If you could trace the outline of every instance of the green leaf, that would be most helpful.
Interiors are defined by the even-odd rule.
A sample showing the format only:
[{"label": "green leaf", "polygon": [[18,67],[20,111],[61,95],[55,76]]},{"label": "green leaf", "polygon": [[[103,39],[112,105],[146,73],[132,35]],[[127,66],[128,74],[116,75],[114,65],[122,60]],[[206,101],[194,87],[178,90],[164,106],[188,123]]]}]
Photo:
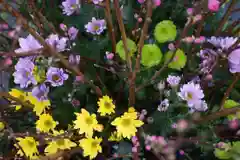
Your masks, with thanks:
[{"label": "green leaf", "polygon": [[[172,61],[172,63],[171,61],[168,65],[168,67],[172,69],[181,70],[186,64],[187,58],[183,51],[180,49],[179,48],[176,52],[175,56]],[[168,51],[165,55],[164,62],[167,63],[171,58],[174,52],[172,51]]]},{"label": "green leaf", "polygon": [[162,59],[162,53],[158,46],[154,44],[146,44],[148,45],[144,45],[142,49],[142,55],[141,64],[145,66],[146,67],[151,67],[156,65],[160,63]]},{"label": "green leaf", "polygon": [[[239,103],[233,100],[229,99],[230,100],[226,100],[224,104],[224,108],[232,108],[237,106],[240,105]],[[234,114],[230,115],[229,115],[226,117],[230,120],[232,120],[236,118],[236,115]],[[239,118],[240,120],[240,114],[237,114],[237,118]]]},{"label": "green leaf", "polygon": [[[127,46],[129,53],[128,53],[130,56],[131,58],[136,51],[137,51],[137,47],[135,43],[135,42],[130,39],[127,39]],[[126,60],[125,56],[125,52],[123,42],[121,39],[117,44],[116,49],[116,51],[123,60]]]},{"label": "green leaf", "polygon": [[238,142],[233,142],[232,149],[233,152],[240,154],[240,141],[236,141]]},{"label": "green leaf", "polygon": [[214,152],[215,156],[220,159],[230,159],[231,157],[231,153],[224,150],[223,150],[216,148]]},{"label": "green leaf", "polygon": [[154,31],[154,35],[156,39],[159,43],[163,43],[168,41],[172,41],[175,40],[177,34],[177,30],[176,27],[172,21],[168,20],[164,20],[157,24]]}]

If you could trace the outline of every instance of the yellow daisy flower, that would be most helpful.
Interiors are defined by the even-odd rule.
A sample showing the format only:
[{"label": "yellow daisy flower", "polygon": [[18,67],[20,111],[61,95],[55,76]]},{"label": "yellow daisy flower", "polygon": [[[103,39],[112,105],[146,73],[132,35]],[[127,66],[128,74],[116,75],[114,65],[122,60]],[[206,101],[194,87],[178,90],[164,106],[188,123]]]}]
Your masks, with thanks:
[{"label": "yellow daisy flower", "polygon": [[108,96],[103,96],[102,99],[101,97],[97,103],[99,107],[97,112],[99,112],[101,116],[104,116],[108,114],[109,115],[115,112],[114,109],[115,109],[115,105],[113,104],[113,100]]},{"label": "yellow daisy flower", "polygon": [[74,113],[77,115],[77,119],[73,122],[74,124],[74,129],[79,129],[79,134],[81,134],[86,133],[84,134],[88,137],[92,137],[93,133],[94,130],[98,130],[99,128],[98,122],[96,118],[96,115],[95,114],[91,114],[90,116],[89,112],[84,109],[81,109],[81,113]]},{"label": "yellow daisy flower", "polygon": [[[32,137],[27,137],[23,138],[16,138],[18,142],[18,146],[16,143],[15,146],[18,150],[17,154],[21,156],[24,156],[24,152],[26,156],[31,159],[37,159],[38,157],[39,151],[38,153],[37,145],[39,145],[39,142],[35,141],[36,140]],[[22,149],[22,150],[19,147],[19,145]],[[21,151],[23,150],[23,152]]]},{"label": "yellow daisy flower", "polygon": [[76,147],[77,145],[77,144],[73,142],[69,139],[65,139],[67,138],[63,139],[59,139],[55,141],[50,142],[47,147],[46,147],[44,151],[46,154],[47,155],[54,154],[59,150],[71,149],[72,147]]},{"label": "yellow daisy flower", "polygon": [[[26,96],[27,97],[26,93],[20,90],[16,89],[11,89],[11,91],[9,93],[10,95],[21,100],[23,102],[27,101],[26,100]],[[23,107],[20,105],[15,105],[15,110],[17,111]]]},{"label": "yellow daisy flower", "polygon": [[122,136],[122,137],[130,139],[131,137],[136,135],[137,129],[137,127],[139,127],[143,125],[144,124],[141,120],[137,120],[137,112],[136,112],[131,109],[129,111],[124,113],[125,114],[120,117],[117,117],[111,124],[116,127],[118,135],[118,136]]},{"label": "yellow daisy flower", "polygon": [[90,159],[92,159],[96,157],[98,153],[101,153],[102,152],[102,148],[100,144],[102,142],[102,138],[94,137],[96,138],[85,138],[81,140],[80,139],[80,143],[79,145],[83,150],[83,156],[85,157],[89,156]]},{"label": "yellow daisy flower", "polygon": [[49,132],[51,131],[49,130],[54,130],[54,129],[58,123],[59,122],[54,121],[51,115],[49,114],[43,114],[39,116],[39,119],[36,123],[36,127],[39,131],[48,133]]},{"label": "yellow daisy flower", "polygon": [[112,132],[108,140],[110,141],[114,141],[118,142],[122,140],[124,138],[116,132],[115,130],[113,133]]},{"label": "yellow daisy flower", "polygon": [[29,92],[27,98],[27,99],[30,103],[34,105],[33,111],[35,112],[37,116],[39,116],[43,113],[44,113],[46,109],[48,109],[51,104],[49,100],[47,100],[39,101],[36,97],[32,96],[32,94],[33,93]]},{"label": "yellow daisy flower", "polygon": [[4,123],[0,121],[0,131],[2,131],[5,127]]}]

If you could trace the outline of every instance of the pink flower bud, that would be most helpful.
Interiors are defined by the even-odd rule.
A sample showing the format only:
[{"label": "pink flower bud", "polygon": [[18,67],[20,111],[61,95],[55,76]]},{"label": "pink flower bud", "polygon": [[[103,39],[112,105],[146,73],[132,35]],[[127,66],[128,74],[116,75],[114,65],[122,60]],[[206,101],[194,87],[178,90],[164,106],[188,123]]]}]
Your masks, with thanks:
[{"label": "pink flower bud", "polygon": [[4,66],[8,66],[12,65],[12,59],[10,58],[6,58],[4,61]]},{"label": "pink flower bud", "polygon": [[182,150],[179,151],[180,155],[184,155],[186,153]]},{"label": "pink flower bud", "polygon": [[65,24],[61,23],[60,25],[60,29],[64,30],[62,31],[67,31],[67,26]]},{"label": "pink flower bud", "polygon": [[188,8],[187,10],[187,14],[190,15],[194,14],[193,13],[193,8]]},{"label": "pink flower bud", "polygon": [[193,23],[195,23],[201,20],[202,19],[202,15],[200,14],[199,14],[195,16],[193,20]]},{"label": "pink flower bud", "polygon": [[228,127],[234,130],[238,128],[238,120],[236,119],[234,120],[229,121],[228,125],[230,126]]},{"label": "pink flower bud", "polygon": [[112,53],[108,53],[107,52],[106,57],[108,60],[112,60],[114,58],[114,54]]},{"label": "pink flower bud", "polygon": [[14,30],[11,31],[10,32],[9,30],[8,35],[10,38],[14,38],[16,34],[16,31]]},{"label": "pink flower bud", "polygon": [[139,3],[142,4],[146,1],[144,0],[138,0]]},{"label": "pink flower bud", "polygon": [[189,43],[193,43],[195,38],[193,37],[185,37],[185,38],[181,40],[184,42]]},{"label": "pink flower bud", "polygon": [[75,79],[76,82],[83,82],[83,76],[76,76]]},{"label": "pink flower bud", "polygon": [[174,44],[172,43],[171,43],[168,45],[168,49],[172,51],[174,51],[176,49]]},{"label": "pink flower bud", "polygon": [[160,6],[161,4],[161,0],[153,0],[154,5],[156,6]]},{"label": "pink flower bud", "polygon": [[146,145],[145,148],[148,152],[149,151],[151,150],[151,146],[150,145]]},{"label": "pink flower bud", "polygon": [[175,123],[174,123],[170,126],[175,129],[177,128],[177,124]]},{"label": "pink flower bud", "polygon": [[196,44],[200,44],[204,42],[205,42],[205,37],[204,36],[200,36],[200,37],[195,39],[194,41]]},{"label": "pink flower bud", "polygon": [[180,132],[182,132],[188,128],[188,122],[187,121],[182,119],[183,120],[179,120],[177,124],[177,130]]},{"label": "pink flower bud", "polygon": [[139,24],[140,23],[144,20],[140,17],[138,19]]},{"label": "pink flower bud", "polygon": [[76,107],[80,105],[80,101],[76,99],[73,99],[71,102],[74,107]]},{"label": "pink flower bud", "polygon": [[157,139],[157,137],[155,136],[151,136],[151,141],[156,141]]},{"label": "pink flower bud", "polygon": [[133,143],[136,143],[138,140],[139,139],[135,136],[133,136],[131,140],[132,140]]},{"label": "pink flower bud", "polygon": [[217,12],[218,11],[220,6],[220,2],[217,0],[208,0],[208,9],[213,12]]}]

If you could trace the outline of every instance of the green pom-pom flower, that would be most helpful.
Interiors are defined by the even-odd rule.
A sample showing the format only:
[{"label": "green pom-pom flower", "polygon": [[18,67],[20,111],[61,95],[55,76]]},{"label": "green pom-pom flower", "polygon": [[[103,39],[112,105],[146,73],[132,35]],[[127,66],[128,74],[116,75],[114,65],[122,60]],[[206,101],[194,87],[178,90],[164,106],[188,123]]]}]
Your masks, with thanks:
[{"label": "green pom-pom flower", "polygon": [[[238,107],[236,106],[240,105],[239,103],[233,100],[229,99],[230,100],[226,100],[224,104],[224,108],[228,109],[229,108]],[[226,117],[230,120],[236,119],[236,118],[240,119],[240,113],[238,112],[235,114],[229,115]]]},{"label": "green pom-pom flower", "polygon": [[160,43],[165,43],[163,42],[171,41],[175,40],[177,34],[177,30],[176,27],[172,21],[168,20],[163,20],[165,21],[162,21],[156,25],[154,32],[155,39]]},{"label": "green pom-pom flower", "polygon": [[[116,51],[123,60],[126,60],[124,47],[123,42],[121,39],[117,44],[116,47]],[[127,49],[128,47],[130,57],[134,56],[133,55],[137,50],[137,46],[134,41],[130,40],[132,39],[127,39]]]},{"label": "green pom-pom flower", "polygon": [[[173,69],[180,70],[185,66],[187,59],[186,55],[184,53],[181,49],[178,49],[176,52],[175,56],[172,61],[172,63],[171,61],[168,65],[169,68]],[[166,64],[171,58],[174,53],[173,51],[169,51],[165,54],[165,58],[164,60]]]},{"label": "green pom-pom flower", "polygon": [[145,66],[146,67],[151,67],[156,65],[160,63],[162,59],[162,53],[158,46],[154,44],[146,44],[148,45],[144,45],[142,49],[142,53],[141,64]]},{"label": "green pom-pom flower", "polygon": [[215,156],[220,159],[230,159],[231,157],[231,153],[227,151],[216,148],[214,152]]}]

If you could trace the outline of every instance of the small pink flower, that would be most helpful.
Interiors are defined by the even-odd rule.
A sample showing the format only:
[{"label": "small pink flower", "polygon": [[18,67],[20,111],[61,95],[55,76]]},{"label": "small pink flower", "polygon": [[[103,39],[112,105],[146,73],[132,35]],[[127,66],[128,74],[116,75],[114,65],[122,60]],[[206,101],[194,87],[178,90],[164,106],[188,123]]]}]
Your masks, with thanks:
[{"label": "small pink flower", "polygon": [[186,153],[182,150],[179,151],[180,155],[184,155]]},{"label": "small pink flower", "polygon": [[200,44],[204,42],[205,42],[205,37],[204,36],[200,36],[200,37],[195,39],[194,41],[196,44]]},{"label": "small pink flower", "polygon": [[151,146],[150,145],[146,145],[145,148],[148,152],[149,151],[151,150]]},{"label": "small pink flower", "polygon": [[188,8],[187,11],[188,15],[192,15],[193,13],[193,8]]},{"label": "small pink flower", "polygon": [[156,141],[157,139],[157,137],[155,136],[151,136],[151,141]]},{"label": "small pink flower", "polygon": [[168,49],[172,51],[174,51],[176,49],[174,44],[172,43],[171,43],[168,45]]},{"label": "small pink flower", "polygon": [[138,0],[139,3],[142,4],[146,1],[144,0]]},{"label": "small pink flower", "polygon": [[182,39],[183,42],[188,43],[193,43],[195,38],[193,37],[184,37],[186,38]]},{"label": "small pink flower", "polygon": [[187,129],[189,124],[188,123],[186,120],[182,119],[183,120],[179,120],[177,124],[177,129],[180,133],[181,132]]},{"label": "small pink flower", "polygon": [[153,1],[155,6],[160,6],[161,4],[161,0],[155,0]]},{"label": "small pink flower", "polygon": [[76,76],[75,79],[76,82],[83,82],[84,78],[83,80],[83,76]]},{"label": "small pink flower", "polygon": [[217,0],[208,0],[208,9],[213,12],[217,12],[218,11],[220,6],[220,2]]},{"label": "small pink flower", "polygon": [[132,142],[135,143],[138,141],[138,138],[135,136],[132,137]]},{"label": "small pink flower", "polygon": [[12,65],[12,59],[10,58],[6,58],[4,61],[4,66],[8,66]]},{"label": "small pink flower", "polygon": [[13,30],[8,32],[8,36],[11,38],[15,38],[16,34],[16,32],[17,31]]},{"label": "small pink flower", "polygon": [[234,130],[238,128],[238,121],[239,120],[235,119],[230,121],[229,122],[228,124],[230,128]]},{"label": "small pink flower", "polygon": [[139,24],[140,23],[144,20],[140,17],[138,19]]},{"label": "small pink flower", "polygon": [[202,16],[203,15],[199,14],[195,16],[193,20],[193,23],[195,23],[201,20],[202,20]]},{"label": "small pink flower", "polygon": [[114,54],[112,53],[106,53],[106,57],[108,60],[112,60],[114,58]]}]

